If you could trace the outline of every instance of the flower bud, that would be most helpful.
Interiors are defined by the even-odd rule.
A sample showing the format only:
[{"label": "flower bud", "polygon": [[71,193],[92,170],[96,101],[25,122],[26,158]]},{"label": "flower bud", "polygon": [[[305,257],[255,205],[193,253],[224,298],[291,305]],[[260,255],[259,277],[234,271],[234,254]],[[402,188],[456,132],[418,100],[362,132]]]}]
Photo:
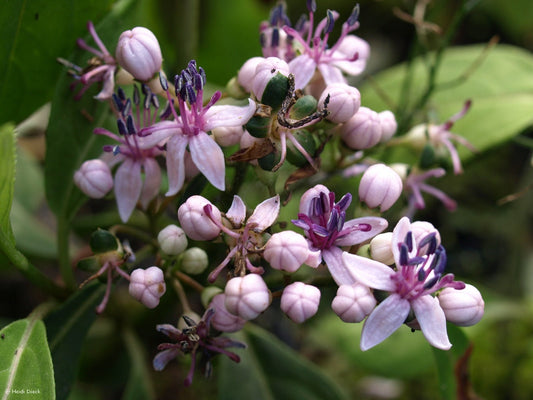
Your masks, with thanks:
[{"label": "flower bud", "polygon": [[374,309],[377,303],[369,288],[359,283],[355,283],[351,285],[343,285],[339,286],[336,296],[333,300],[332,305],[333,311],[345,322],[353,323],[360,322]]},{"label": "flower bud", "polygon": [[274,269],[290,272],[295,272],[307,259],[309,255],[309,250],[307,242],[305,238],[293,231],[285,231],[273,234],[266,244],[263,256]]},{"label": "flower bud", "polygon": [[242,126],[236,126],[226,127],[220,126],[222,127],[217,127],[212,129],[212,134],[215,141],[221,146],[231,146],[239,143],[244,131]]},{"label": "flower bud", "polygon": [[252,92],[262,103],[270,106],[274,109],[278,109],[286,96],[288,89],[288,76],[290,72],[288,64],[284,61],[275,57],[269,57],[262,61],[257,65],[252,85]]},{"label": "flower bud", "polygon": [[444,312],[447,320],[459,326],[463,326],[464,327],[474,325],[480,321],[484,313],[484,302],[478,289],[467,283],[464,289],[445,288],[439,293],[438,298],[440,305]]},{"label": "flower bud", "polygon": [[339,130],[342,139],[348,147],[355,150],[366,149],[372,147],[380,142],[382,136],[380,119],[376,112],[366,107],[360,107],[356,114],[340,127]]},{"label": "flower bud", "polygon": [[313,316],[318,310],[321,294],[319,289],[314,286],[305,284],[302,282],[295,282],[284,288],[281,298],[281,302],[280,306],[283,312],[292,320],[297,323],[301,323]]},{"label": "flower bud", "polygon": [[160,298],[162,297],[166,290],[163,272],[160,268],[153,266],[146,269],[136,269],[131,273],[130,278],[129,291],[130,295],[150,309],[155,308],[159,303]]},{"label": "flower bud", "polygon": [[245,62],[240,69],[238,73],[237,78],[238,82],[242,88],[248,92],[248,93],[252,91],[252,85],[256,72],[257,65],[266,59],[262,57],[252,57]]},{"label": "flower bud", "polygon": [[205,309],[209,308],[208,306],[216,295],[223,293],[223,290],[217,286],[207,286],[202,290],[201,295],[201,302]]},{"label": "flower bud", "polygon": [[371,166],[366,170],[361,179],[359,187],[359,194],[360,200],[364,202],[371,208],[380,206],[380,211],[382,212],[390,208],[398,199],[402,192],[403,186],[400,176],[391,168],[383,164],[376,164]]},{"label": "flower bud", "polygon": [[236,315],[246,320],[251,320],[255,318],[268,308],[271,301],[270,293],[264,281],[260,275],[252,273],[242,277],[234,277],[227,282],[225,289],[225,304],[226,308],[231,314]]},{"label": "flower bud", "polygon": [[377,114],[379,118],[381,126],[381,137],[380,142],[385,142],[389,140],[396,132],[397,128],[397,122],[394,115],[391,111],[386,110]]},{"label": "flower bud", "polygon": [[[416,221],[410,224],[410,229],[413,235],[414,242],[419,246],[421,242],[424,238],[431,234],[435,234],[436,243],[437,247],[441,242],[440,234],[438,230],[429,222],[425,221]],[[422,249],[419,247],[418,250],[420,255],[424,255],[427,248]]]},{"label": "flower bud", "polygon": [[113,178],[109,167],[106,163],[99,159],[87,160],[81,165],[80,169],[75,172],[74,179],[76,186],[85,194],[91,198],[99,199],[105,196],[113,187]]},{"label": "flower bud", "polygon": [[133,75],[138,81],[148,81],[157,73],[161,70],[162,60],[162,56],[159,44],[154,34],[149,30],[143,27],[136,27],[131,30],[125,31],[120,35],[116,51],[116,58],[120,66]]},{"label": "flower bud", "polygon": [[394,262],[394,256],[392,250],[392,240],[393,232],[387,232],[385,233],[379,234],[372,239],[370,243],[370,252],[371,258],[375,260],[383,263],[387,265],[392,265]]},{"label": "flower bud", "polygon": [[203,240],[205,241],[213,239],[220,233],[220,229],[205,212],[204,207],[205,206],[210,204],[212,217],[221,222],[221,215],[219,210],[206,199],[199,195],[195,195],[188,198],[186,202],[181,205],[178,210],[178,217],[181,226],[188,237],[194,240]]},{"label": "flower bud", "polygon": [[165,254],[170,255],[177,255],[183,252],[187,247],[188,243],[187,238],[184,231],[179,227],[175,225],[169,225],[160,231],[157,238],[161,249]]},{"label": "flower bud", "polygon": [[184,252],[181,259],[181,269],[186,273],[195,275],[203,272],[207,268],[209,263],[207,253],[203,249],[196,247],[192,247]]},{"label": "flower bud", "polygon": [[327,108],[329,111],[329,115],[325,118],[332,122],[337,123],[345,123],[357,113],[361,104],[361,96],[359,91],[355,88],[344,83],[332,83],[326,87],[319,100],[318,108],[321,112],[324,108],[324,102],[329,94],[329,101]]},{"label": "flower bud", "polygon": [[246,320],[236,315],[230,314],[226,308],[225,304],[226,294],[221,293],[214,296],[208,308],[214,309],[215,311],[211,320],[211,326],[216,329],[222,332],[229,332],[227,333],[235,332],[241,330],[246,322]]}]

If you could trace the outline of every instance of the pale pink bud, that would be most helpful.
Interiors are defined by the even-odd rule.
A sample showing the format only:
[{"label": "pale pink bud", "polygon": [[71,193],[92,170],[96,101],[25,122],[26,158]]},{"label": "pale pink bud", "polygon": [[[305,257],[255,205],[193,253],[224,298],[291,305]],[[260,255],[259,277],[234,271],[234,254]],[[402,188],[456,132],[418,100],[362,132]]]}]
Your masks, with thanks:
[{"label": "pale pink bud", "polygon": [[211,320],[211,326],[218,330],[222,332],[235,332],[241,330],[246,322],[246,320],[236,315],[229,313],[225,305],[225,294],[221,293],[214,296],[210,304],[209,303],[208,309],[211,308],[215,310]]},{"label": "pale pink bud", "polygon": [[395,262],[394,257],[392,250],[392,242],[393,232],[387,232],[385,233],[379,234],[372,239],[370,243],[370,252],[371,258],[375,260],[383,263],[387,265],[391,265]]},{"label": "pale pink bud", "polygon": [[369,288],[359,283],[355,283],[351,285],[343,285],[339,286],[336,296],[333,300],[332,305],[333,311],[345,322],[353,323],[360,322],[373,311],[377,303]]},{"label": "pale pink bud", "polygon": [[397,128],[397,122],[394,115],[391,111],[386,110],[377,114],[379,118],[381,126],[381,137],[380,142],[385,142],[389,140],[396,132]]},{"label": "pale pink bud", "polygon": [[133,75],[138,81],[148,81],[157,73],[161,70],[162,60],[162,56],[159,44],[154,34],[146,28],[142,27],[136,27],[131,30],[125,31],[120,35],[116,51],[116,58],[120,66]]},{"label": "pale pink bud", "polygon": [[238,73],[237,78],[239,85],[249,93],[252,89],[252,85],[256,72],[257,65],[266,59],[262,57],[252,57],[245,62],[240,69]]},{"label": "pale pink bud", "polygon": [[270,293],[264,281],[260,275],[252,273],[242,277],[234,277],[227,282],[225,289],[225,304],[226,308],[229,312],[246,320],[251,320],[255,318],[268,308],[271,301]]},{"label": "pale pink bud", "polygon": [[345,123],[356,114],[360,107],[361,103],[361,96],[359,91],[354,87],[353,87],[341,82],[328,85],[323,92],[318,102],[318,110],[320,111],[324,109],[324,102],[329,94],[329,101],[327,108],[329,111],[329,115],[325,118],[335,123]]},{"label": "pale pink bud", "polygon": [[209,263],[207,253],[203,249],[196,247],[192,247],[184,252],[181,259],[181,269],[185,272],[193,275],[202,273],[207,268]]},{"label": "pale pink bud", "polygon": [[284,288],[281,298],[281,302],[280,306],[283,312],[292,320],[297,323],[301,323],[315,315],[318,310],[321,294],[319,289],[314,286],[305,284],[302,282],[295,282]]},{"label": "pale pink bud", "polygon": [[447,320],[459,326],[470,326],[479,322],[484,314],[484,302],[481,294],[477,288],[467,283],[464,289],[445,288],[439,293],[438,298],[440,305],[444,312]]},{"label": "pale pink bud", "polygon": [[266,244],[263,256],[274,269],[290,272],[294,272],[309,258],[309,250],[307,240],[299,234],[293,231],[284,231],[272,235]]},{"label": "pale pink bud", "polygon": [[[414,241],[418,244],[427,236],[434,233],[435,237],[437,246],[441,244],[440,232],[429,222],[425,221],[416,221],[410,224],[410,229],[412,233]],[[420,255],[424,255],[427,248],[419,249]]]},{"label": "pale pink bud", "polygon": [[383,164],[376,164],[371,166],[366,170],[361,179],[359,187],[359,194],[360,200],[364,202],[371,208],[380,206],[380,211],[382,212],[390,208],[398,199],[402,193],[403,185],[400,176],[391,168]]},{"label": "pale pink bud", "polygon": [[169,225],[159,232],[157,239],[161,249],[165,254],[170,255],[177,255],[183,252],[187,247],[188,243],[187,238],[184,231],[179,227],[175,225]]},{"label": "pale pink bud", "polygon": [[256,69],[254,79],[253,77],[252,90],[253,94],[255,95],[257,99],[262,99],[264,91],[271,78],[273,78],[278,72],[285,76],[289,76],[290,70],[289,65],[284,61],[278,58],[274,57],[270,57],[265,59],[258,63]]},{"label": "pale pink bud", "polygon": [[221,146],[231,146],[239,143],[244,132],[243,127],[241,126],[234,126],[232,127],[219,127],[213,128],[211,132],[216,142]]},{"label": "pale pink bud", "polygon": [[109,167],[106,163],[99,159],[87,160],[81,165],[80,169],[75,172],[74,181],[80,190],[88,196],[95,199],[104,197],[113,187],[113,178]]},{"label": "pale pink bud", "polygon": [[130,295],[150,309],[155,308],[159,303],[160,297],[162,297],[166,290],[163,272],[160,268],[153,266],[146,269],[136,269],[131,273],[130,278],[129,291]]},{"label": "pale pink bud", "polygon": [[202,196],[195,195],[188,198],[186,202],[181,205],[178,210],[178,217],[181,226],[188,237],[194,240],[201,240],[205,241],[213,239],[220,233],[220,229],[205,212],[204,206],[209,205],[211,206],[211,214],[214,219],[221,222],[221,215],[219,210],[210,202]]},{"label": "pale pink bud", "polygon": [[340,127],[339,130],[342,139],[348,147],[355,150],[366,149],[372,147],[380,142],[382,136],[380,119],[376,112],[366,107],[360,107],[356,114]]}]

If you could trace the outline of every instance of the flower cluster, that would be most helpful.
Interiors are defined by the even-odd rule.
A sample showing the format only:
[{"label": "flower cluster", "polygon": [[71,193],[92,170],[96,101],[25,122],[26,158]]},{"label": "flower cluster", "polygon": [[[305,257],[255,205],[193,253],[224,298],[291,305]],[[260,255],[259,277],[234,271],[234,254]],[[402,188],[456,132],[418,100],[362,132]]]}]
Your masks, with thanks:
[{"label": "flower cluster", "polygon": [[[120,35],[115,57],[111,56],[90,23],[89,29],[99,51],[80,40],[78,44],[98,57],[98,65],[86,70],[75,68],[75,79],[84,85],[81,94],[94,82],[104,83],[97,99],[109,99],[117,122],[115,131],[99,127],[93,132],[109,139],[100,158],[84,161],[73,178],[81,191],[93,199],[105,199],[113,189],[120,219],[126,225],[137,208],[150,222],[140,230],[134,223],[124,232],[137,234],[136,243],[143,240],[150,255],[142,260],[156,265],[129,271],[126,253],[113,234],[110,247],[94,250],[100,268],[88,280],[107,274],[107,292],[98,312],[104,311],[115,274],[129,280],[129,293],[148,308],[156,307],[168,284],[177,292],[184,314],[191,311],[182,282],[202,293],[204,317],[183,317],[186,326],[158,325],[156,329],[172,340],[159,346],[152,365],[160,371],[179,354],[189,354],[193,359],[185,384],[190,386],[199,354],[210,372],[212,356],[223,353],[235,362],[240,358],[225,348],[243,346],[220,333],[243,330],[246,322],[260,317],[279,297],[279,308],[291,320],[300,324],[318,313],[324,276],[338,289],[330,308],[346,323],[364,322],[360,347],[364,351],[382,342],[403,324],[421,331],[430,344],[441,349],[450,349],[446,320],[465,327],[479,322],[485,307],[479,290],[445,273],[447,257],[438,232],[429,222],[412,220],[417,210],[425,207],[423,192],[439,198],[450,211],[458,205],[441,190],[426,183],[426,179],[442,177],[446,172],[444,158],[450,158],[454,174],[463,170],[452,140],[474,149],[464,138],[450,132],[453,123],[466,114],[471,102],[443,125],[422,124],[401,133],[392,110],[372,110],[346,77],[362,74],[370,54],[370,44],[352,33],[359,27],[359,5],[346,19],[335,44],[329,40],[339,14],[331,10],[315,25],[316,2],[307,0],[308,14],[293,26],[281,4],[275,7],[269,20],[260,25],[262,55],[247,60],[227,86],[227,93],[236,98],[223,105],[216,104],[224,95],[218,90],[208,96],[206,71],[193,60],[170,81],[162,71],[162,55],[156,37],[147,29],[139,26]],[[417,149],[418,162],[388,164],[380,158],[392,145]],[[342,185],[344,196],[337,196],[328,187],[340,170],[344,177],[362,176]],[[120,71],[131,75],[129,91],[114,85]],[[257,198],[263,189],[268,195],[251,211],[244,203]],[[202,241],[225,252],[218,258],[204,250]],[[250,195],[247,178],[265,186]],[[279,221],[286,205],[299,210]],[[390,220],[399,221],[391,232],[385,232]],[[230,208],[224,213],[217,207],[232,200]],[[209,267],[205,286],[197,280]],[[288,177],[282,186],[278,181],[279,176]],[[190,241],[199,242],[196,247],[188,248]]]}]

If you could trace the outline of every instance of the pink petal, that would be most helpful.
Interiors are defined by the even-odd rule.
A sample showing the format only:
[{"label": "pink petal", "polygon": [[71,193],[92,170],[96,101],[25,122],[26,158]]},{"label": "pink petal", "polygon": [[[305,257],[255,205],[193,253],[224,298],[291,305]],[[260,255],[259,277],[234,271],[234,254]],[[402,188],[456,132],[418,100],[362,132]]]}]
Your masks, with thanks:
[{"label": "pink petal", "polygon": [[410,229],[410,221],[408,217],[402,217],[395,227],[393,231],[392,245],[392,249],[395,261],[398,266],[399,264],[399,260],[400,252],[398,244],[402,243],[405,239],[405,237]]},{"label": "pink petal", "polygon": [[152,158],[149,158],[143,161],[143,166],[145,174],[144,182],[140,198],[141,206],[146,209],[149,203],[159,192],[160,187],[161,183],[161,171],[159,165],[156,160]]},{"label": "pink petal", "polygon": [[341,246],[349,246],[362,243],[380,233],[388,227],[388,222],[384,218],[376,217],[363,217],[361,218],[353,219],[345,222],[343,227],[342,232],[358,225],[362,224],[366,224],[370,225],[370,230],[366,231],[358,229],[353,231],[345,236],[338,238],[335,242],[336,245]]},{"label": "pink petal", "polygon": [[442,350],[449,350],[452,345],[449,341],[446,328],[446,320],[444,312],[441,307],[437,298],[430,295],[424,295],[410,302],[424,336],[431,345]]},{"label": "pink petal", "polygon": [[186,147],[188,142],[187,137],[180,134],[172,137],[167,143],[166,160],[167,172],[169,184],[169,188],[165,196],[171,196],[177,193],[182,187],[184,182],[185,176],[184,156]]},{"label": "pink petal", "polygon": [[306,54],[302,54],[289,62],[290,71],[295,77],[295,89],[303,89],[309,82],[313,76],[315,72],[317,65],[315,61]]},{"label": "pink petal", "polygon": [[142,136],[137,139],[138,143],[138,147],[141,149],[149,149],[155,146],[164,144],[165,141],[170,137],[174,135],[181,135],[181,129],[177,125],[175,121],[162,121],[149,128],[151,133],[145,136]]},{"label": "pink petal", "polygon": [[335,83],[346,83],[346,80],[343,75],[340,69],[332,65],[323,63],[318,65],[318,68],[324,80],[327,85]]},{"label": "pink petal", "polygon": [[266,200],[259,204],[255,209],[253,213],[249,218],[246,225],[253,227],[251,228],[256,232],[262,232],[273,224],[276,220],[279,214],[280,206],[280,199],[278,194],[276,196]]},{"label": "pink petal", "polygon": [[386,265],[374,260],[345,252],[343,252],[342,257],[344,263],[356,281],[374,289],[389,291],[395,291],[395,284],[391,278],[395,273],[393,269]]},{"label": "pink petal", "polygon": [[246,217],[246,207],[243,201],[238,195],[234,195],[233,201],[231,206],[227,213],[226,212],[226,217],[236,226],[241,226],[244,221]]},{"label": "pink petal", "polygon": [[169,362],[179,355],[179,352],[177,348],[170,348],[157,353],[153,360],[153,368],[157,371],[161,371],[165,368],[168,363]]},{"label": "pink petal", "polygon": [[224,154],[214,139],[204,132],[201,132],[189,139],[189,147],[192,159],[194,163],[200,171],[209,181],[213,186],[222,191],[225,191],[225,167]]},{"label": "pink petal", "polygon": [[322,250],[322,257],[327,266],[329,271],[337,285],[350,285],[356,282],[356,280],[351,272],[350,268],[347,267],[343,261],[342,255],[343,251],[339,248],[335,246],[328,249]]},{"label": "pink petal", "polygon": [[387,338],[403,324],[410,311],[410,303],[396,294],[392,294],[377,306],[368,317],[365,322],[363,327],[360,346],[361,350],[365,351],[380,343]]},{"label": "pink petal", "polygon": [[210,107],[205,114],[205,122],[203,129],[207,132],[217,127],[229,127],[245,125],[248,121],[255,113],[256,109],[256,105],[254,101],[248,98],[249,103],[248,106],[219,105]]},{"label": "pink petal", "polygon": [[115,177],[115,195],[117,202],[119,214],[123,222],[126,222],[129,218],[135,207],[140,196],[142,187],[141,168],[141,164],[128,158],[121,165],[117,170]]}]

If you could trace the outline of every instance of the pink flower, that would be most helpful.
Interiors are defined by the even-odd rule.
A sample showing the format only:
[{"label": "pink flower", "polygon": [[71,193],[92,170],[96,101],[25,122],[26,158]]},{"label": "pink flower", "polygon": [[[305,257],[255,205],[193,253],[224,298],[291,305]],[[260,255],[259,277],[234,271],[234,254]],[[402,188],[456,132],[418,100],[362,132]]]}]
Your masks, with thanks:
[{"label": "pink flower", "polygon": [[396,265],[395,269],[376,261],[345,252],[342,257],[344,262],[357,281],[371,288],[388,292],[389,296],[376,307],[367,318],[363,328],[360,347],[364,351],[382,342],[402,325],[412,310],[421,329],[428,342],[435,347],[446,350],[452,347],[447,335],[445,314],[437,298],[431,295],[443,288],[461,289],[465,287],[465,283],[454,281],[453,274],[443,275],[446,264],[446,253],[442,245],[438,246],[434,232],[418,242],[414,240],[409,219],[405,217],[398,222],[393,232],[392,247]]},{"label": "pink flower", "polygon": [[322,185],[318,185],[303,194],[300,203],[300,212],[297,220],[292,220],[293,224],[303,229],[311,251],[320,253],[317,258],[318,264],[323,260],[326,264],[333,278],[338,285],[352,285],[356,280],[342,260],[342,253],[341,246],[350,246],[362,243],[384,230],[387,226],[387,220],[377,217],[365,217],[353,219],[346,221],[346,211],[353,197],[349,194],[344,195],[339,202],[335,203],[335,194]]},{"label": "pink flower", "polygon": [[293,321],[297,323],[301,323],[315,315],[317,313],[320,301],[321,294],[319,289],[312,285],[305,284],[302,282],[295,282],[287,286],[286,286],[282,293],[280,306],[283,312]]},{"label": "pink flower", "polygon": [[363,40],[348,34],[359,27],[358,17],[359,13],[359,6],[355,7],[347,21],[343,24],[340,36],[336,43],[330,47],[327,42],[335,22],[339,15],[336,11],[328,10],[327,17],[320,21],[313,34],[314,13],[317,6],[312,2],[308,2],[309,22],[299,30],[284,25],[284,31],[302,46],[302,53],[289,62],[290,69],[296,78],[296,89],[303,89],[310,81],[317,68],[326,84],[341,82],[346,82],[342,72],[352,75],[360,74],[364,70],[369,52],[369,44]]},{"label": "pink flower", "polygon": [[[213,106],[223,96],[219,91],[215,92],[207,104],[203,106],[203,92],[206,81],[205,73],[202,67],[198,68],[194,60],[189,63],[188,67],[175,77],[175,89],[181,116],[176,115],[174,108],[170,109],[174,114],[175,121],[156,124],[144,131],[145,136],[159,132],[159,136],[168,138],[166,150],[167,170],[169,182],[169,188],[166,195],[171,196],[179,192],[183,185],[185,178],[185,157],[186,149],[189,149],[193,163],[215,188],[225,190],[225,165],[224,154],[219,146],[208,132],[217,127],[232,126],[242,126],[252,117],[256,109],[255,103],[250,99],[248,106],[244,107],[227,105]],[[166,80],[161,78],[162,85],[171,101]]]}]

